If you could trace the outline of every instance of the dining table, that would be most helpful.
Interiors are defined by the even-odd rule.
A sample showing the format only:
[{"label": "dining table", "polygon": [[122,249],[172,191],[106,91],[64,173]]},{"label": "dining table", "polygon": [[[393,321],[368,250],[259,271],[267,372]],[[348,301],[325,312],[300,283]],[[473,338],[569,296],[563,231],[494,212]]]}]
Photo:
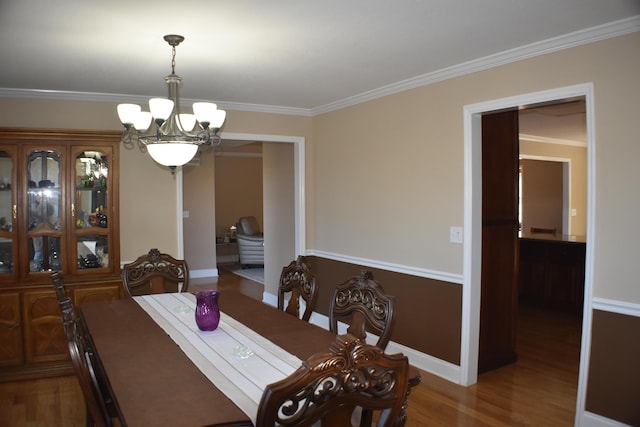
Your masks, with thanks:
[{"label": "dining table", "polygon": [[[86,301],[77,309],[88,341],[99,365],[97,369],[114,402],[123,426],[221,426],[254,424],[258,405],[264,386],[287,376],[313,354],[327,351],[337,336],[328,330],[300,319],[254,298],[232,290],[221,290],[219,294],[220,324],[214,332],[200,331],[195,322],[195,295],[186,293],[176,294],[159,294],[109,301]],[[409,383],[413,386],[419,382],[419,370],[412,368]]]}]

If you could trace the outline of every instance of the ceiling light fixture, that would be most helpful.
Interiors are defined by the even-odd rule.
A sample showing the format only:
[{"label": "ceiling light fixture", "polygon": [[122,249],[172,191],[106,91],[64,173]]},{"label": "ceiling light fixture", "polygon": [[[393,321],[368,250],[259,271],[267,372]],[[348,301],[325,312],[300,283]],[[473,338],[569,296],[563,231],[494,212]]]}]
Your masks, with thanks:
[{"label": "ceiling light fixture", "polygon": [[193,114],[184,114],[180,112],[179,87],[182,81],[181,77],[175,74],[175,64],[176,48],[185,38],[180,35],[167,35],[163,37],[172,48],[172,73],[164,78],[168,88],[168,98],[153,98],[149,100],[149,112],[142,111],[141,107],[136,104],[118,104],[117,109],[119,118],[125,128],[121,138],[126,149],[133,149],[135,141],[142,152],[147,151],[157,163],[170,167],[173,174],[175,167],[188,163],[195,155],[201,146],[218,146],[222,142],[218,133],[226,118],[226,111],[217,109],[217,104],[208,102],[194,102],[193,107]]}]

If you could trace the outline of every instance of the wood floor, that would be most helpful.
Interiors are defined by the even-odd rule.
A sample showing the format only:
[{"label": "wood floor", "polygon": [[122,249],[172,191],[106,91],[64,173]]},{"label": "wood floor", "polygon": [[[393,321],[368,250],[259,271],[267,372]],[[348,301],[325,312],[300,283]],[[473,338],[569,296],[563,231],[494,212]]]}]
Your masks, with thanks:
[{"label": "wood floor", "polygon": [[[580,341],[580,320],[577,316],[550,312],[521,307],[519,320],[517,345],[518,355],[517,363],[480,375],[478,383],[469,387],[459,386],[428,373],[422,371],[422,383],[412,390],[409,400],[407,426],[570,426],[574,424]],[[60,377],[0,384],[0,426],[14,427],[33,426],[85,426],[84,405],[81,392],[75,377]],[[263,290],[262,285],[222,271],[217,288],[234,288],[261,299]],[[196,289],[206,282],[195,278],[189,285]]]},{"label": "wood floor", "polygon": [[518,362],[480,375],[476,384],[469,387],[459,386],[423,371],[422,384],[412,390],[409,401],[407,425],[420,426],[574,426],[578,376],[581,322],[578,316],[537,310],[521,307],[520,311],[517,342]]}]

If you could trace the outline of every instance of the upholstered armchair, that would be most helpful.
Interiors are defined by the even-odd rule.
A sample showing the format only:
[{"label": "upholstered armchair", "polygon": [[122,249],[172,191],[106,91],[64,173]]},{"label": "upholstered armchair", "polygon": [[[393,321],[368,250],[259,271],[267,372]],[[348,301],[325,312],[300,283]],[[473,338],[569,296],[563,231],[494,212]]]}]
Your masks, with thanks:
[{"label": "upholstered armchair", "polygon": [[243,268],[247,268],[251,265],[264,265],[264,237],[261,231],[256,218],[253,216],[248,216],[239,218],[237,226],[237,239],[239,255],[239,261]]}]

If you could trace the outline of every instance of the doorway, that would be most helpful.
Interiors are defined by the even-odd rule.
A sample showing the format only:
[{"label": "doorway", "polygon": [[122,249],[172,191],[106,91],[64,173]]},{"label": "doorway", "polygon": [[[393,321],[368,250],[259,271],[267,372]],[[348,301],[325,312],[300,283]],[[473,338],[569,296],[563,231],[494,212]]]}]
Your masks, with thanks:
[{"label": "doorway", "polygon": [[[266,144],[270,144],[275,147],[284,144],[293,148],[292,160],[293,164],[291,178],[293,199],[292,203],[293,221],[286,224],[287,230],[283,233],[291,236],[291,245],[296,254],[302,254],[306,245],[306,229],[304,200],[305,178],[305,138],[298,136],[235,133],[228,133],[224,132],[220,135],[224,141],[259,141]],[[286,265],[290,260],[283,264],[282,257],[289,259],[292,255],[274,253],[280,251],[265,251],[265,283],[277,283],[282,265]],[[213,253],[215,246],[215,220],[211,221],[214,216],[210,210],[216,210],[211,202],[211,209],[204,213],[209,219],[209,226],[212,235],[207,244],[209,253]],[[279,233],[277,220],[269,225],[269,217],[278,217],[277,213],[265,205],[265,232],[270,228],[269,233]],[[215,264],[215,258],[208,260],[209,267],[203,268],[201,276],[197,270],[192,277],[206,277],[217,274],[217,270],[213,268]],[[180,217],[179,226],[179,243],[182,248],[185,244],[185,237],[183,231],[182,217]],[[179,210],[182,214],[183,184],[181,182],[178,187]],[[202,232],[189,234],[195,236],[186,242],[190,244],[196,240],[197,234],[201,241]],[[213,181],[205,184],[207,194],[212,195],[212,189]],[[271,293],[275,295],[275,289],[269,289],[265,288],[265,295]],[[182,179],[180,171],[177,179]]]},{"label": "doorway", "polygon": [[[583,189],[586,182],[586,144],[584,140],[584,99],[579,99],[482,114],[482,262],[479,363],[478,372],[485,372],[516,362],[520,352],[516,347],[520,324],[531,324],[521,319],[521,308],[537,309],[540,315],[555,316],[559,312],[574,313],[578,322],[583,300],[585,238],[584,220],[586,201]],[[563,162],[524,159],[522,155],[565,155],[568,159],[566,164],[573,162],[575,168],[564,167]],[[563,225],[563,212],[572,211],[576,226]],[[579,231],[576,235],[568,235],[569,228]],[[560,136],[571,135],[574,139],[570,142]]]},{"label": "doorway", "polygon": [[[585,98],[587,155],[587,227],[587,249],[585,260],[584,300],[586,308],[590,305],[592,290],[592,261],[593,247],[592,243],[593,205],[593,173],[594,169],[593,146],[593,84],[582,84],[573,86],[528,94],[470,105],[464,106],[465,158],[465,217],[464,221],[465,233],[464,250],[463,309],[462,342],[460,384],[469,385],[477,383],[480,324],[480,304],[482,264],[482,190],[482,169],[481,165],[482,153],[482,115],[488,112],[519,108],[523,106],[537,105],[545,103],[549,104],[581,97]],[[591,310],[585,309],[583,313],[579,376],[576,406],[577,417],[584,411],[584,401],[586,393],[586,377],[591,321]]]},{"label": "doorway", "polygon": [[[251,216],[255,217],[260,232],[264,230],[263,151],[263,143],[258,141],[229,141],[223,140],[220,146],[209,152],[201,154],[201,160],[206,153],[213,159],[209,162],[214,168],[214,198],[215,216],[217,268],[230,270],[237,274],[243,275],[246,270],[255,270],[248,273],[253,279],[256,275],[255,271],[260,270],[260,274],[264,276],[264,269],[257,265],[243,266],[240,263],[239,247],[236,238],[236,227],[240,217]],[[259,281],[264,282],[263,276]]]}]

